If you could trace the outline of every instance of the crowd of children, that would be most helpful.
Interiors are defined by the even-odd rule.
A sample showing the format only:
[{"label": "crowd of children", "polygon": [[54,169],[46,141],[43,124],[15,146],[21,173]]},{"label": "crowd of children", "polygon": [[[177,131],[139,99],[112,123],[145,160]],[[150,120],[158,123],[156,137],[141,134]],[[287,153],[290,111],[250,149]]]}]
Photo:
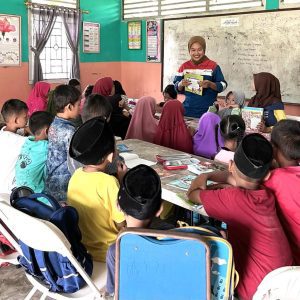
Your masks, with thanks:
[{"label": "crowd of children", "polygon": [[[31,93],[27,103],[17,99],[8,100],[3,105],[1,114],[5,123],[0,132],[0,193],[10,193],[14,186],[28,186],[35,192],[44,192],[76,208],[79,214],[79,224],[82,234],[83,243],[96,261],[107,262],[108,270],[107,285],[104,294],[110,296],[114,291],[115,239],[123,226],[142,227],[151,227],[152,219],[159,216],[161,211],[161,185],[159,177],[152,168],[141,165],[128,171],[124,162],[117,154],[115,136],[128,139],[135,138],[219,161],[230,165],[227,171],[202,174],[193,181],[188,192],[189,199],[196,203],[201,203],[209,216],[226,223],[228,227],[228,239],[233,248],[235,264],[241,278],[237,290],[240,299],[251,299],[262,279],[271,271],[279,267],[300,264],[300,219],[299,215],[300,169],[300,122],[285,119],[278,78],[268,73],[254,74],[255,96],[250,100],[249,105],[265,108],[264,120],[259,124],[260,131],[271,132],[271,143],[258,133],[245,135],[245,123],[239,112],[245,104],[245,95],[238,91],[229,92],[224,102],[220,101],[200,117],[196,132],[189,130],[184,118],[184,107],[178,99],[174,85],[169,85],[164,91],[164,102],[158,104],[154,97],[144,96],[137,101],[134,111],[128,106],[126,94],[120,83],[109,77],[100,78],[93,86],[89,85],[81,95],[79,82],[74,80],[65,85],[57,86],[52,92],[47,84],[37,83]],[[218,182],[218,190],[206,186],[207,180]],[[158,108],[162,108],[159,121],[155,115]],[[49,112],[44,111],[47,107],[47,96]]]}]

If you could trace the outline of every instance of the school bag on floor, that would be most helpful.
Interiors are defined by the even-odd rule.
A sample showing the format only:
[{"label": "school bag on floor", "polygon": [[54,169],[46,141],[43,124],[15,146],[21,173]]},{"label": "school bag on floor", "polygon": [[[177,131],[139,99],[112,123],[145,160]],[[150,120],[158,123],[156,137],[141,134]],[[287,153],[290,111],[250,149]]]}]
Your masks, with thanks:
[{"label": "school bag on floor", "polygon": [[177,231],[200,234],[203,239],[207,242],[210,248],[211,264],[210,276],[211,280],[211,300],[225,300],[234,299],[234,290],[238,283],[238,273],[236,272],[234,264],[232,248],[229,242],[221,236],[216,228],[200,226],[201,227],[190,227],[188,226],[175,229]]},{"label": "school bag on floor", "polygon": [[[76,209],[70,206],[63,206],[51,196],[44,194],[30,194],[30,190],[25,187],[21,187],[14,190],[11,195],[11,205],[15,208],[31,216],[51,222],[60,229],[71,244],[71,250],[74,256],[85,270],[88,275],[92,276],[93,266],[93,262],[91,256],[81,242],[81,233],[78,224],[79,217]],[[37,277],[48,285],[51,292],[57,292],[72,293],[77,291],[86,284],[82,277],[73,266],[69,259],[56,252],[46,252],[37,250],[29,247],[21,241],[19,241],[20,246],[24,255],[19,257],[19,262],[25,269],[25,271]]]}]

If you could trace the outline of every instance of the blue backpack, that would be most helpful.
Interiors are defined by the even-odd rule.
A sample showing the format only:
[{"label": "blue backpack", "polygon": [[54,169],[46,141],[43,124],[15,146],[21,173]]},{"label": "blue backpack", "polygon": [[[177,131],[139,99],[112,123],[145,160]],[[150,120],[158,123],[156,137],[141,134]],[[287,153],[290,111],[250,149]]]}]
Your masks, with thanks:
[{"label": "blue backpack", "polygon": [[[63,206],[51,196],[43,194],[31,194],[32,190],[24,187],[13,190],[10,201],[13,207],[29,215],[51,222],[60,229],[71,244],[71,251],[88,275],[92,276],[93,266],[93,262],[91,256],[81,242],[82,236],[78,224],[79,217],[76,209],[70,206]],[[73,266],[69,259],[55,252],[44,252],[29,247],[21,241],[18,241],[23,252],[24,256],[19,256],[19,262],[25,269],[25,271],[38,278],[47,284],[51,292],[57,292],[72,293],[77,291],[86,284],[84,280]]]},{"label": "blue backpack", "polygon": [[226,300],[234,298],[234,290],[238,283],[239,279],[238,273],[236,272],[233,257],[232,249],[230,243],[220,235],[219,230],[211,226],[190,227],[188,225],[187,227],[175,228],[176,231],[200,234],[204,241],[206,241],[209,246],[210,250],[211,266],[210,274],[211,284],[211,300]]}]

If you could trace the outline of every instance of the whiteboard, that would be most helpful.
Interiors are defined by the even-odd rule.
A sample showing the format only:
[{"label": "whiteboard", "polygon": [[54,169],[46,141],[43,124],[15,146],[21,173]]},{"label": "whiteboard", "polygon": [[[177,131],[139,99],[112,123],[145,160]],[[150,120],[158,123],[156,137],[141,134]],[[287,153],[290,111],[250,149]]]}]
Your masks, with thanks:
[{"label": "whiteboard", "polygon": [[182,63],[190,58],[187,48],[189,38],[195,35],[203,36],[206,40],[206,55],[212,60],[216,61],[220,67],[228,84],[227,89],[219,95],[224,95],[231,90],[241,90],[245,92],[247,100],[255,94],[251,87],[253,73],[266,72],[272,73],[280,80],[282,97],[284,102],[300,104],[300,10],[286,10],[284,11],[238,14],[170,20],[164,20],[164,47],[163,70],[163,87],[172,82],[175,74]]}]

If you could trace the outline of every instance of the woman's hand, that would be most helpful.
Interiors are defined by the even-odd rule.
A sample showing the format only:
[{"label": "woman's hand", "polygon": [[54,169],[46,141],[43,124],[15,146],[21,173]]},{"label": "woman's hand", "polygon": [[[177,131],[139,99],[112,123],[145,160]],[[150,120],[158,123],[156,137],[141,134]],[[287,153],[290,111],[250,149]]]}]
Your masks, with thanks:
[{"label": "woman's hand", "polygon": [[186,87],[190,85],[191,83],[189,80],[183,79],[179,82],[178,86],[178,90],[181,91]]},{"label": "woman's hand", "polygon": [[199,81],[199,85],[203,88],[210,88],[211,86],[211,84],[212,82],[208,80],[202,80],[204,81]]}]

